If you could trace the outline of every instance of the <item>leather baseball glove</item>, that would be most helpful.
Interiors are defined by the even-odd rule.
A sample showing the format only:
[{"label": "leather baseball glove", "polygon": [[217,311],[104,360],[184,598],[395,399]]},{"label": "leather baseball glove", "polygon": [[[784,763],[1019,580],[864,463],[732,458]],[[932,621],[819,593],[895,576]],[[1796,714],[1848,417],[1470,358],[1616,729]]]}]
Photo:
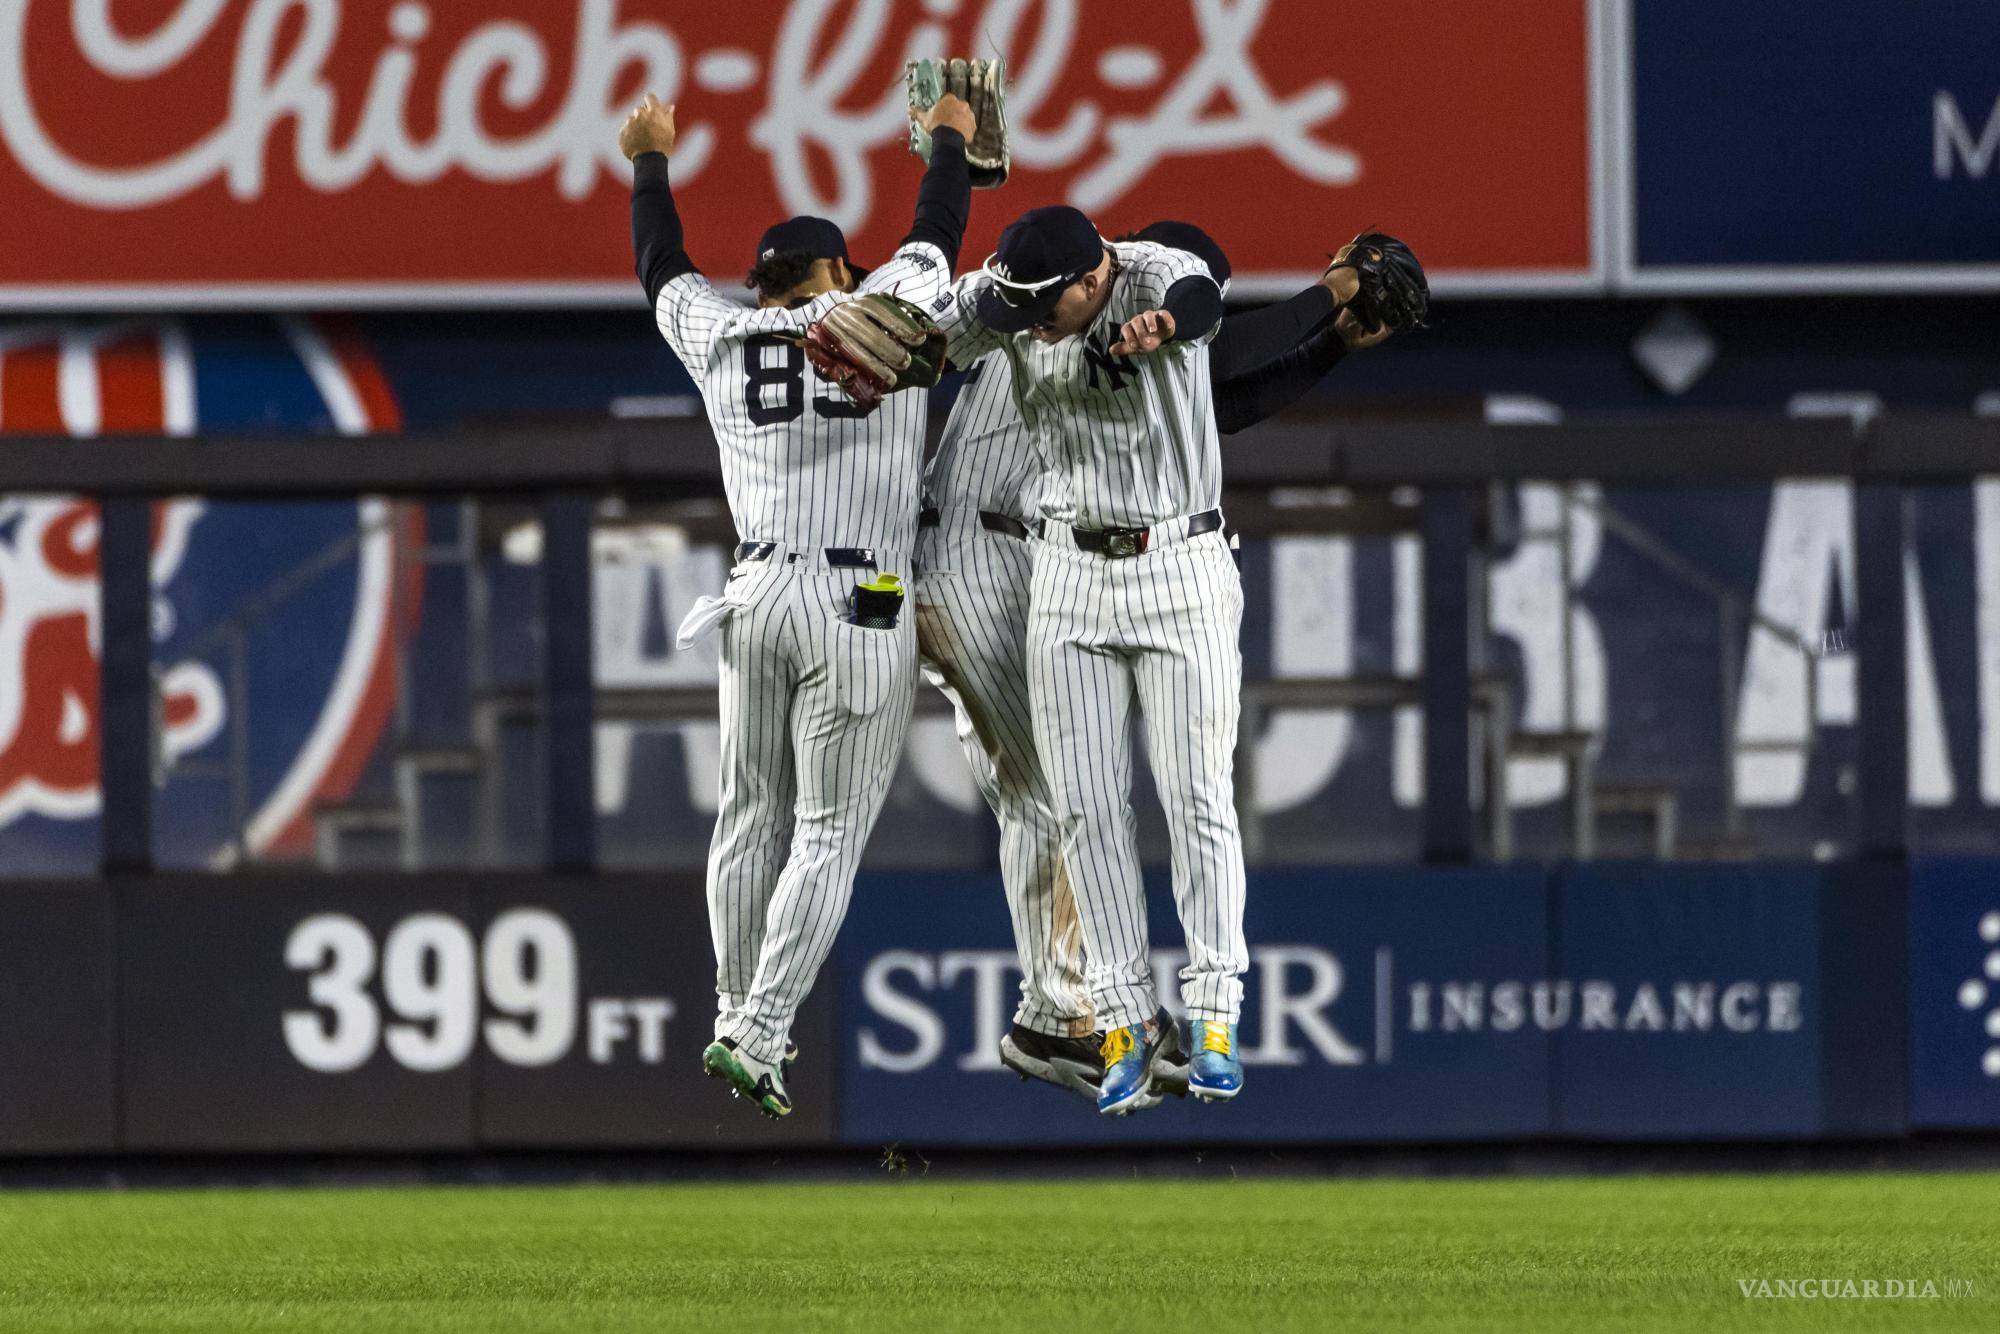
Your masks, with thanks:
[{"label": "leather baseball glove", "polygon": [[1353,270],[1359,282],[1359,292],[1345,304],[1371,334],[1386,326],[1398,334],[1423,327],[1428,310],[1429,290],[1422,265],[1406,243],[1390,235],[1372,231],[1361,234],[1339,252],[1327,272],[1344,267]]},{"label": "leather baseball glove", "polygon": [[853,400],[872,412],[887,394],[909,388],[927,388],[938,383],[946,362],[947,335],[919,306],[889,294],[870,293],[836,304],[825,316],[809,325],[799,341],[819,377],[838,386]]},{"label": "leather baseball glove", "polygon": [[966,102],[973,112],[976,128],[966,147],[972,188],[976,189],[996,188],[1006,181],[1011,164],[1004,100],[1004,62],[1000,60],[924,59],[907,63],[905,71],[911,119],[910,150],[928,164],[931,153],[931,135],[916,122],[920,112],[927,111],[942,95],[953,94]]}]

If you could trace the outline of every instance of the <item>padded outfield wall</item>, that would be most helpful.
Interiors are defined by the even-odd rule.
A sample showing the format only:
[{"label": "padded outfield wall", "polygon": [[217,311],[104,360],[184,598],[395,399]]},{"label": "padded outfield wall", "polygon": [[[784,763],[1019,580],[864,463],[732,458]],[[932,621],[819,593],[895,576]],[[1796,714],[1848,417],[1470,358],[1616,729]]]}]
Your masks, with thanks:
[{"label": "padded outfield wall", "polygon": [[[1629,866],[1358,871],[1309,867],[1252,874],[1245,1047],[1249,1092],[1227,1108],[1177,1104],[1118,1122],[1000,1069],[993,1053],[1017,985],[997,881],[992,875],[865,875],[828,972],[799,1019],[798,1114],[766,1124],[697,1073],[695,1054],[709,1031],[712,971],[700,883],[687,878],[180,878],[16,885],[0,889],[0,969],[13,999],[0,1012],[0,1147],[11,1153],[406,1150],[530,1147],[920,1146],[1588,1140],[1809,1140],[2000,1126],[2000,863],[1922,860],[1909,870],[1860,866]],[[1155,893],[1159,971],[1172,974],[1178,934]]]}]

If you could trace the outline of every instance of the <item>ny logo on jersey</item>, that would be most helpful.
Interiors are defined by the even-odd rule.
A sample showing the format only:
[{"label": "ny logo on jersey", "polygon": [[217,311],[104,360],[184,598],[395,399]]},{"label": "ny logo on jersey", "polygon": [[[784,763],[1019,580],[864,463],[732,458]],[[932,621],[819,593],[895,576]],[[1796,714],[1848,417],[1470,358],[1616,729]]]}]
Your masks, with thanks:
[{"label": "ny logo on jersey", "polygon": [[1115,392],[1124,390],[1127,376],[1137,372],[1128,358],[1111,356],[1101,334],[1094,334],[1084,339],[1084,353],[1088,367],[1088,388],[1098,389],[1100,369],[1110,380],[1109,390]]}]

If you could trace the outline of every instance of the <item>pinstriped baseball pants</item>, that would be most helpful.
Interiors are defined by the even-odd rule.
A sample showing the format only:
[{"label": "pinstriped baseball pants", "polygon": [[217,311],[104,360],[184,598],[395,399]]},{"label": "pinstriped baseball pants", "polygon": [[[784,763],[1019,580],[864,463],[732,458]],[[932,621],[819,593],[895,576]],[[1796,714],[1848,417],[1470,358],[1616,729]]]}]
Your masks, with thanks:
[{"label": "pinstriped baseball pants", "polygon": [[1235,563],[1221,532],[1161,543],[1136,558],[1112,559],[1074,549],[1065,530],[1053,529],[1054,540],[1035,543],[1028,644],[1033,725],[1062,833],[1065,861],[1078,895],[1089,979],[1099,1024],[1107,1029],[1148,1020],[1157,1008],[1149,954],[1144,894],[1131,801],[1131,714],[1135,703],[1143,717],[1148,756],[1169,825],[1174,899],[1190,957],[1180,977],[1182,999],[1190,1018],[1236,1022],[1248,951],[1242,930],[1246,887],[1231,775],[1240,708],[1242,587]]},{"label": "pinstriped baseball pants", "polygon": [[1083,941],[1074,892],[1063,864],[1060,836],[1034,740],[1027,666],[1027,626],[1032,557],[1027,540],[981,529],[976,511],[946,509],[938,526],[921,532],[918,545],[918,639],[925,677],[952,701],[957,734],[979,789],[999,822],[1002,877],[1023,977],[1016,1023],[1053,1036],[1083,1036],[1093,1031],[1092,1007],[1082,968]]},{"label": "pinstriped baseball pants", "polygon": [[[867,571],[824,568],[812,556],[790,563],[782,546],[769,559],[737,566],[725,596],[734,608],[720,626],[721,777],[719,810],[711,845],[707,885],[719,1004],[715,1036],[733,1038],[755,1058],[775,1062],[782,1054],[794,1015],[813,985],[847,910],[866,839],[880,812],[907,734],[917,681],[914,617],[907,606],[895,629],[867,629],[842,620],[850,590]],[[885,558],[883,569],[907,572],[907,561]]]}]

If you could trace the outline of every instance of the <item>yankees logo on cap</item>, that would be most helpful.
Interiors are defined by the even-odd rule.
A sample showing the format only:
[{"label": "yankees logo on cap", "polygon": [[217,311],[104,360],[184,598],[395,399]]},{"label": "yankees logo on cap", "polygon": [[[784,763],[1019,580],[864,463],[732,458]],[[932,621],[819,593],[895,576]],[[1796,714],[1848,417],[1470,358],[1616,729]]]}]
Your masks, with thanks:
[{"label": "yankees logo on cap", "polygon": [[977,316],[988,328],[1001,333],[1020,333],[1047,318],[1069,286],[1098,267],[1105,253],[1105,242],[1087,216],[1071,206],[1055,205],[1031,209],[1003,231],[998,249],[982,268],[993,282],[978,294]]}]

